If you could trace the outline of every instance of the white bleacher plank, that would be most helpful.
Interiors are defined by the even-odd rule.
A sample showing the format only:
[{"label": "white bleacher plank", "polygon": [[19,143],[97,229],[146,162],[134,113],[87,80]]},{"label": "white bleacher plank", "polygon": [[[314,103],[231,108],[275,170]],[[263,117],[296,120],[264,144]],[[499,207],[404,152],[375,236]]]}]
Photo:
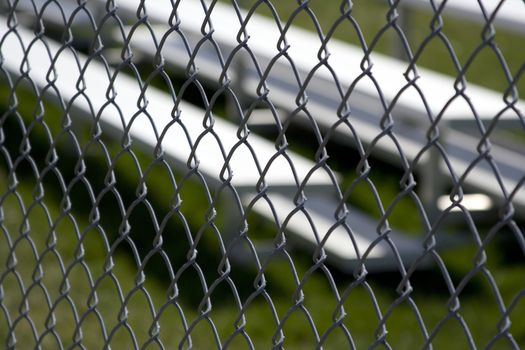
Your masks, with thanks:
[{"label": "white bleacher plank", "polygon": [[[408,159],[414,159],[426,143],[425,127],[430,127],[422,99],[413,88],[408,88],[397,102],[393,118],[402,118],[401,123],[397,119],[394,128],[397,139]],[[364,78],[355,88],[351,102],[352,114],[350,120],[362,142],[369,143],[380,133],[379,120],[384,110],[379,103],[377,90],[369,78]],[[334,95],[333,78],[327,70],[319,70],[310,83],[308,109],[321,127],[330,128],[337,120],[336,111],[340,98]],[[469,83],[465,92],[480,118],[489,121],[503,111],[498,122],[522,129],[524,124],[519,114],[507,108],[501,94]],[[263,69],[278,51],[276,47],[278,34],[275,22],[253,14],[247,28],[250,38],[247,42]],[[448,101],[456,94],[453,78],[426,69],[418,68],[420,77],[417,81],[434,116],[444,109]],[[405,62],[374,53],[372,72],[387,102],[391,101],[406,83],[403,74],[407,67]],[[289,29],[286,35],[290,47],[288,51],[300,73],[304,76],[319,62],[315,48],[320,46],[318,38],[312,33],[293,27]],[[359,64],[364,54],[358,49],[337,40],[331,40],[329,44],[330,57],[328,61],[336,72],[343,86],[349,86],[361,72]],[[267,81],[270,91],[270,99],[276,106],[291,110],[295,108],[295,97],[300,88],[289,77],[289,65],[284,61],[275,65]],[[240,25],[231,7],[216,3],[211,16],[214,27],[213,37],[220,45],[225,57],[236,45],[236,38]],[[478,155],[475,147],[469,147],[465,141],[474,138],[465,133],[442,129],[445,134],[445,143],[457,173],[461,174]],[[512,191],[523,175],[524,155],[492,144],[493,153],[508,153],[509,157],[498,158],[494,160],[502,170],[501,174],[508,192]],[[204,15],[202,8],[194,2],[180,3],[179,13],[182,30],[191,42],[202,38],[200,25]],[[466,184],[502,199],[502,190],[494,179],[494,171],[490,165],[483,163],[472,170]],[[467,102],[460,96],[444,110],[443,121],[449,123],[475,123],[475,116]],[[221,72],[216,55],[201,47],[196,61],[202,76],[216,81]],[[165,58],[173,64],[185,67],[189,55],[174,41],[166,43],[163,53]],[[148,12],[153,22],[164,23],[168,13],[166,4],[158,2],[148,5]],[[376,144],[376,154],[388,159],[399,159],[398,150],[390,143]],[[152,53],[151,40],[137,31],[132,40],[132,45],[144,52]],[[244,93],[254,94],[260,80],[253,70],[244,77],[245,87]],[[352,141],[352,136],[346,128],[339,128],[335,135],[340,140]],[[525,191],[519,191],[514,199],[516,205],[525,208]],[[121,0],[121,7],[130,11],[135,7],[134,0]],[[523,113],[525,103],[521,100],[515,104],[516,109]],[[403,123],[403,119],[420,125],[416,126]],[[161,28],[158,33],[162,35],[166,30]],[[425,164],[425,156],[419,164]],[[215,61],[215,68],[209,61]]]},{"label": "white bleacher plank", "polygon": [[[163,130],[172,120],[172,109],[175,101],[167,94],[153,87],[148,88],[146,94],[148,101],[147,111],[152,120],[142,113],[134,117],[140,109],[137,107],[140,91],[137,80],[120,73],[113,83],[117,94],[115,100],[120,112],[113,106],[106,106],[101,113],[100,121],[104,124],[120,131],[127,127],[134,142],[146,144],[150,150],[158,144],[158,137]],[[106,91],[110,83],[104,66],[91,60],[84,75],[86,89],[84,93],[89,97],[89,103],[82,97],[75,97],[79,92],[76,87],[80,70],[71,53],[66,50],[61,53],[55,67],[57,78],[54,85],[64,100],[68,101],[75,98],[75,107],[89,112],[90,105],[97,114],[107,102]],[[239,142],[237,127],[219,119],[214,119],[213,131],[218,137],[226,155],[234,150],[234,155],[229,164],[233,173],[232,184],[238,188],[254,190],[261,175],[254,162],[254,157],[245,145],[235,148]],[[200,140],[196,153],[199,162],[199,169],[211,180],[220,181],[220,175],[225,163],[225,159],[216,140],[211,133]],[[171,126],[161,142],[164,153],[182,167],[190,160],[191,147],[181,127],[176,124]],[[28,56],[31,69],[29,75],[33,81],[41,87],[49,85],[46,76],[51,65],[44,46],[37,42],[31,49]],[[203,124],[205,111],[179,100],[180,119],[194,144],[205,130]],[[280,156],[274,161],[265,177],[266,183],[270,186],[296,187],[296,183],[290,166],[284,157]],[[8,35],[3,42],[1,48],[3,55],[2,67],[18,74],[24,55],[15,35]],[[276,153],[275,145],[251,133],[247,142],[253,149],[263,169]],[[302,182],[317,164],[299,156],[288,154],[293,163],[293,167]],[[332,181],[322,168],[312,174],[308,181],[308,186],[312,187],[319,186],[324,187],[332,185]],[[17,31],[26,46],[34,39],[34,34],[19,27]],[[50,40],[45,40],[52,55],[56,54],[60,48]],[[1,36],[6,32],[4,19],[0,25]],[[85,64],[86,58],[78,54],[81,65]]]},{"label": "white bleacher plank", "polygon": [[[443,14],[453,16],[458,18],[471,20],[486,25],[486,20],[479,3],[481,3],[486,12],[488,18],[492,17],[496,8],[503,1],[499,0],[484,0],[480,2],[479,0],[448,0],[445,6]],[[523,0],[504,0],[495,16],[494,24],[499,28],[505,28],[506,30],[525,34],[525,4]],[[433,12],[430,0],[401,0],[399,6],[418,8]],[[434,3],[437,8],[442,4],[443,0],[434,0]]]},{"label": "white bleacher plank", "polygon": [[[338,225],[334,215],[337,208],[337,202],[316,195],[308,197],[304,205],[305,210],[308,214],[309,218],[300,210],[298,211],[296,206],[289,198],[278,193],[269,193],[268,197],[274,207],[278,209],[277,225],[284,225],[286,238],[290,241],[308,245],[316,248],[322,245],[326,252],[328,261],[342,269],[351,272],[359,258],[364,259],[366,267],[369,271],[375,270],[379,271],[394,270],[398,268],[393,250],[385,240],[375,243],[378,237],[378,221],[351,207],[345,222],[349,230],[342,225]],[[404,264],[408,265],[423,254],[422,240],[413,238],[394,230],[389,235],[402,259]],[[261,201],[252,207],[255,212],[271,222],[275,222],[274,214],[266,202]],[[249,195],[243,197],[243,202],[250,203],[252,199]],[[354,243],[350,237],[354,237]]]},{"label": "white bleacher plank", "polygon": [[[458,98],[445,108],[450,99],[456,95],[453,78],[422,68],[418,68],[420,76],[416,83],[425,96],[432,96],[426,100],[434,116],[443,111],[443,119],[451,121],[475,120],[471,108],[462,98]],[[249,36],[248,45],[264,68],[278,52],[276,47],[280,34],[274,21],[254,14],[249,20],[247,28]],[[371,71],[388,103],[394,100],[399,92],[408,83],[404,77],[407,67],[406,63],[374,52],[372,56],[373,66]],[[311,71],[319,62],[317,51],[321,44],[318,38],[312,33],[292,26],[285,35],[290,48],[286,51],[303,74]],[[344,88],[348,87],[361,74],[360,63],[363,58],[363,51],[333,38],[328,45],[330,56],[328,61],[337,73]],[[210,17],[213,24],[213,37],[221,46],[223,56],[227,57],[230,51],[238,45],[237,38],[241,25],[237,16],[232,7],[219,3],[215,3]],[[502,96],[488,89],[469,83],[465,92],[481,119],[491,119],[507,108]],[[205,13],[200,2],[183,1],[179,3],[178,11],[181,29],[191,39],[202,39],[202,24],[205,18]],[[427,117],[421,98],[414,88],[409,88],[402,95],[396,106],[397,114],[404,118],[426,121]],[[354,93],[356,102],[368,109],[374,108],[382,113],[382,108],[379,104],[377,89],[370,79],[361,80]],[[170,2],[160,0],[147,3],[148,16],[153,23],[167,24],[172,10]],[[210,77],[218,78],[221,70],[216,54],[201,48],[206,59],[197,59],[201,73]],[[333,78],[327,70],[319,70],[310,84],[319,91],[323,91],[323,85],[333,85]],[[134,15],[140,2],[136,0],[121,0],[117,2],[119,9],[130,16]],[[150,33],[141,36],[139,31],[133,36],[132,45],[143,45],[143,50],[152,52]],[[170,62],[186,67],[189,56],[179,47],[179,55],[169,57]],[[519,125],[523,123],[511,110],[499,117],[501,121],[511,122]],[[512,9],[521,8],[515,1],[509,5],[505,4],[500,11],[512,13]],[[259,78],[248,80],[248,89],[253,91],[259,82]],[[459,6],[464,8],[463,2],[447,2],[447,7]],[[516,105],[518,109],[524,110],[524,101],[519,101]],[[488,4],[486,9],[493,10],[494,5]],[[166,30],[160,30],[158,40]],[[414,4],[424,2],[420,0],[413,0]],[[283,68],[276,64],[275,69]],[[172,57],[177,57],[176,63]]]},{"label": "white bleacher plank", "polygon": [[[363,79],[354,92],[351,106],[354,110],[352,122],[361,140],[368,144],[380,133],[377,121],[383,110],[377,98],[377,91],[369,79]],[[250,18],[248,28],[250,49],[254,51],[263,68],[278,51],[276,47],[278,32],[274,21],[255,15]],[[391,101],[406,82],[402,76],[406,68],[406,63],[374,53],[372,71],[380,86],[387,101]],[[329,61],[344,86],[349,86],[361,72],[358,66],[364,53],[349,45],[333,39],[329,43],[330,56]],[[452,78],[419,67],[420,78],[417,84],[423,91],[431,110],[435,114],[443,109],[448,100],[455,94]],[[319,47],[319,41],[313,34],[297,28],[291,28],[287,33],[287,40],[290,45],[288,52],[302,73],[306,74],[318,63],[317,52],[311,47]],[[225,55],[237,44],[235,40],[240,24],[231,7],[216,3],[211,17],[214,27],[213,38],[220,43]],[[484,88],[469,84],[466,92],[480,117],[489,120],[506,108],[501,95]],[[268,83],[271,90],[271,101],[283,108],[295,108],[293,101],[299,87],[283,79],[287,64],[274,67],[275,74],[269,76]],[[502,174],[507,192],[511,192],[521,179],[525,157],[521,154],[493,145],[493,153],[506,154],[510,156],[497,158],[498,166],[503,169]],[[459,175],[478,154],[471,152],[477,147],[469,147],[469,152],[465,146],[472,137],[466,134],[449,131],[446,139],[449,149],[457,149],[458,153],[450,152],[451,162]],[[204,15],[200,2],[180,2],[179,12],[181,27],[187,36],[195,35],[194,41],[202,38],[201,27]],[[472,170],[467,179],[467,184],[501,199],[502,191],[494,175],[493,168],[484,163]],[[426,122],[426,113],[421,99],[413,89],[408,89],[397,103],[396,114],[412,120]],[[326,103],[310,98],[308,107],[321,127],[329,127],[336,122],[337,96],[320,96],[317,100],[333,99]],[[408,159],[414,159],[426,142],[423,131],[409,126],[396,130],[396,137]],[[196,60],[201,75],[216,81],[220,74],[217,56],[203,47]],[[445,110],[443,119],[450,122],[474,121],[473,113],[467,103],[460,98]],[[171,3],[159,1],[147,3],[148,15],[154,22],[166,24],[171,11]],[[183,47],[168,41],[164,53],[169,62],[185,67],[189,58]],[[311,83],[319,93],[334,91],[324,86],[332,84],[333,79],[326,70],[319,70]],[[137,30],[131,43],[149,54],[154,52],[149,34],[143,35]],[[398,159],[397,149],[387,143],[377,145],[375,154],[387,159]],[[512,12],[518,14],[523,5],[508,0],[499,11],[497,18],[509,17]],[[121,0],[117,3],[123,11],[133,16],[138,5],[137,0]],[[507,111],[500,119],[508,123],[516,124],[518,128],[523,128],[523,121],[511,111]],[[245,80],[246,90],[254,92],[259,84],[259,77],[253,75]],[[518,191],[514,200],[515,205],[525,209],[525,191]],[[449,1],[446,8],[474,6],[468,2]],[[340,140],[351,140],[352,136],[345,128],[335,134]],[[483,4],[489,12],[494,10],[494,3]],[[516,107],[523,111],[523,100]],[[159,33],[163,34],[165,30],[160,28]],[[425,156],[420,163],[425,164]],[[419,0],[412,2],[422,4]]]},{"label": "white bleacher plank", "polygon": [[[100,63],[90,61],[83,75],[85,89],[80,96],[77,87],[80,71],[74,56],[66,50],[59,55],[54,74],[48,75],[51,65],[46,48],[43,44],[36,42],[27,55],[30,70],[27,76],[41,88],[49,87],[48,92],[60,94],[60,98],[73,103],[76,110],[83,111],[82,115],[89,116],[91,107],[95,114],[100,113],[100,121],[105,127],[109,126],[121,134],[123,129],[128,129],[132,140],[145,146],[151,152],[158,143],[158,133],[171,122],[171,110],[174,102],[169,95],[154,88],[147,88],[148,105],[146,109],[151,119],[137,113],[138,109],[136,105],[140,92],[136,79],[121,74],[113,81],[116,93],[115,102],[119,109],[107,104],[108,100],[106,96],[108,81],[106,69]],[[324,246],[331,260],[339,264],[342,269],[350,269],[357,256],[347,232],[337,228]],[[212,151],[217,148],[213,140],[202,142],[198,150],[199,168],[213,184],[220,183],[219,174],[224,164],[221,154]],[[161,143],[166,157],[184,168],[189,156],[190,147],[184,134],[173,126]],[[251,155],[244,152],[242,157],[235,157],[230,164],[234,170],[233,183],[236,187],[253,192],[260,175],[251,165]],[[6,69],[15,75],[20,74],[20,66],[25,54],[15,35],[7,35],[0,48],[2,53],[8,52],[1,63],[1,68]],[[353,236],[360,254],[364,253],[373,241],[374,221],[362,214],[352,218]],[[194,142],[203,130],[202,122],[205,111],[180,101],[180,117]],[[325,189],[322,197],[310,199],[308,203],[329,211],[336,203],[326,198],[328,190],[333,188],[328,175],[318,171],[311,176],[307,187],[309,192],[317,187]],[[384,244],[379,244],[370,251],[366,265],[379,270],[388,270],[397,268]],[[238,140],[235,127],[227,122],[217,119],[213,128],[228,152]],[[249,135],[248,141],[256,153],[257,158],[265,161],[274,155],[274,144],[254,135]],[[267,175],[267,182],[276,186],[295,187],[292,176],[287,176],[286,165],[276,164],[275,170]],[[309,208],[316,230],[324,236],[333,224],[334,217]],[[291,152],[287,153],[301,179],[314,167],[314,163]],[[399,244],[405,248],[408,244],[411,248],[403,250],[402,256],[408,264],[421,250],[419,240],[399,238]],[[319,243],[303,230],[305,222],[294,218],[287,226],[289,230],[314,246]],[[273,204],[279,213],[289,213],[294,209],[291,200],[280,191],[277,195],[272,194]],[[33,33],[18,27],[17,32],[26,47],[34,38]],[[54,58],[60,48],[52,40],[46,40],[46,47]],[[82,68],[88,59],[77,52],[78,61]],[[0,35],[4,35],[6,29],[0,17]],[[259,208],[256,212],[260,215],[267,217],[269,212]],[[51,86],[47,78],[55,80]],[[89,102],[84,98],[83,94],[89,97]]]},{"label": "white bleacher plank", "polygon": [[[303,213],[299,211],[292,216],[286,224],[286,230],[293,232],[302,239],[314,245],[319,245],[335,223],[334,219],[330,220],[326,217],[317,213],[310,211],[308,213],[311,219],[315,224],[315,228],[319,236],[318,241],[307,218]],[[324,248],[337,257],[346,260],[355,260],[358,256],[354,248],[348,232],[340,226],[330,233],[329,239],[325,241]],[[296,210],[296,206],[287,197],[278,194],[270,196],[272,205],[279,209],[280,219],[281,226],[285,218]],[[355,241],[361,256],[368,248],[373,241],[362,236],[356,236]],[[377,258],[386,255],[386,250],[381,246],[377,246],[368,254],[372,258]],[[269,206],[265,205],[258,208],[257,212],[268,218],[272,218],[272,212]],[[245,199],[244,202],[250,202]]]},{"label": "white bleacher plank", "polygon": [[[247,30],[250,37],[248,43],[251,50],[255,52],[263,67],[280,51],[276,48],[280,33],[274,21],[254,14],[248,22]],[[391,102],[407,83],[403,75],[407,68],[407,63],[375,53],[372,56],[373,67],[371,71],[387,101]],[[292,26],[286,33],[287,42],[290,46],[287,52],[301,72],[309,72],[319,64],[318,51],[321,44],[318,38],[312,33]],[[338,40],[332,39],[328,46],[330,54],[328,61],[338,75],[339,79],[346,88],[361,74],[360,63],[363,58],[363,51]],[[444,109],[449,100],[456,94],[451,78],[424,68],[419,68],[420,77],[417,84],[427,99],[431,111],[435,115]],[[222,45],[224,58],[228,55],[232,48],[238,45],[237,38],[241,25],[232,7],[224,4],[216,3],[210,16],[213,24],[213,38]],[[501,96],[488,89],[468,83],[466,93],[481,118],[492,118],[506,107]],[[179,4],[178,12],[181,22],[181,27],[184,33],[190,35],[194,33],[202,38],[201,29],[205,14],[200,3],[184,1]],[[426,113],[420,97],[414,89],[408,89],[398,103],[399,113],[411,118],[425,118]],[[472,119],[473,114],[469,106],[463,101],[457,101],[447,107],[444,115],[445,119],[455,120]],[[165,24],[170,13],[166,3],[160,1],[147,4],[148,15],[152,21]],[[370,80],[365,79],[356,92],[377,101],[377,89]],[[120,7],[129,11],[137,8],[137,0],[119,0]],[[327,70],[319,70],[317,74],[321,85],[325,80],[332,84],[333,78]],[[501,119],[515,120],[516,116],[506,112]],[[524,105],[522,101],[518,104],[522,110]],[[311,84],[317,84],[313,80]]]}]

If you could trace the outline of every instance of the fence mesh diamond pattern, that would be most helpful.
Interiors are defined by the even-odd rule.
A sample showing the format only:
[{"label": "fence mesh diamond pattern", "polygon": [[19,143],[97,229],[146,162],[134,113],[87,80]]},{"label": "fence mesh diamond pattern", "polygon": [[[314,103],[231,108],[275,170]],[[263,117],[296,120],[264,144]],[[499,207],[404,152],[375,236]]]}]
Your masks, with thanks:
[{"label": "fence mesh diamond pattern", "polygon": [[525,94],[524,1],[393,0],[324,2],[315,0],[1,0],[0,17],[0,342],[5,349],[54,348],[232,348],[496,348],[525,348],[525,258],[525,122],[520,94]]}]

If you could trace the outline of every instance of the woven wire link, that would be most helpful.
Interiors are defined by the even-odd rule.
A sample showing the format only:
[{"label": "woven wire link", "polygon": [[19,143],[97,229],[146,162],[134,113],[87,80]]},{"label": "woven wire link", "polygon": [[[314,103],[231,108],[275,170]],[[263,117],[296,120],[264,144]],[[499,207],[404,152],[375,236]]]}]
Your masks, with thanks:
[{"label": "woven wire link", "polygon": [[[511,63],[498,44],[497,23],[504,0],[493,8],[480,1],[471,6],[484,18],[475,47],[466,56],[447,30],[449,1],[428,1],[418,42],[403,22],[408,13],[402,0],[366,4],[348,1],[320,5],[336,7],[337,15],[323,21],[323,10],[316,1],[228,1],[6,0],[1,4],[0,65],[1,98],[0,171],[0,340],[5,348],[364,348],[431,348],[457,338],[464,348],[519,348],[525,344],[525,332],[520,311],[524,311],[525,280],[504,280],[524,271],[523,201],[525,167],[516,163],[512,179],[498,157],[506,156],[495,140],[509,113],[517,138],[524,136],[525,126],[519,98],[525,62]],[[504,80],[496,93],[503,107],[489,119],[471,97],[471,72],[486,51],[492,55]],[[439,46],[448,56],[450,92],[438,111],[433,106],[434,95],[421,83],[429,70],[419,69],[432,46]],[[491,213],[479,215],[464,203],[479,169],[488,169],[495,207]],[[394,94],[377,71],[385,44],[396,43],[404,80]],[[458,166],[448,142],[456,132],[475,139],[466,167]],[[344,63],[358,73],[349,82],[347,73],[332,55],[339,46],[338,36],[348,37],[359,56]],[[455,130],[446,119],[452,105],[468,105],[468,130]],[[418,221],[417,235],[404,236],[418,247],[409,255],[393,221]],[[295,53],[298,25],[307,26],[314,64]],[[360,247],[362,226],[354,213],[359,204],[373,227],[366,249]],[[412,90],[418,100],[418,120],[411,124],[400,106]],[[269,20],[273,52],[262,52],[255,37],[262,37],[260,19]],[[376,6],[384,12],[376,29],[360,15],[361,7]],[[429,181],[450,198],[447,208],[436,209],[436,195],[426,195]],[[347,237],[343,250],[355,255],[341,262],[332,244],[339,231]],[[224,8],[237,34],[225,44],[220,26]],[[373,103],[363,111],[360,88],[373,85]],[[63,70],[70,61],[75,80],[64,88]],[[210,174],[205,159],[212,151],[221,167]],[[256,179],[247,185],[238,182],[250,166],[256,171]],[[261,156],[258,133],[271,145],[270,156]],[[177,148],[190,150],[180,160],[166,144],[174,140]],[[160,122],[157,104],[170,111],[168,123]],[[238,154],[249,154],[247,167],[235,167]],[[233,142],[224,139],[223,125],[233,126]],[[265,127],[253,123],[258,112],[266,113]],[[199,110],[196,135],[189,109]],[[319,206],[327,212],[328,228],[321,225]],[[372,137],[360,118],[372,118]],[[276,171],[288,180],[284,186],[272,177]],[[483,306],[475,303],[481,299],[492,311],[482,318]],[[407,133],[417,141],[415,152],[407,142]],[[276,85],[276,76],[286,77],[286,87]],[[523,151],[523,139],[508,146]],[[379,251],[386,252],[381,264],[374,260]],[[320,109],[323,88],[328,104]],[[397,187],[392,194],[388,184],[393,179]],[[87,78],[96,69],[96,82]],[[109,124],[104,114],[115,116]],[[302,218],[300,229],[293,224]]]}]

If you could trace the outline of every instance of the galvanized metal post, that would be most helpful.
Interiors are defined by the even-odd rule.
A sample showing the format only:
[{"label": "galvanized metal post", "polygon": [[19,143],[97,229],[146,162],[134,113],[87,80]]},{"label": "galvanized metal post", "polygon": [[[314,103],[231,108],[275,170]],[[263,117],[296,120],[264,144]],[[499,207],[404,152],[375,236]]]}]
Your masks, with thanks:
[{"label": "galvanized metal post", "polygon": [[[434,220],[439,214],[440,210],[438,206],[438,200],[445,192],[447,186],[446,179],[450,178],[443,173],[443,165],[441,152],[437,146],[433,146],[427,151],[428,155],[421,172],[421,190],[420,194],[424,204],[427,215],[430,220]],[[439,123],[439,145],[445,145],[445,139],[447,135],[447,131],[450,125],[447,121],[441,120]]]}]

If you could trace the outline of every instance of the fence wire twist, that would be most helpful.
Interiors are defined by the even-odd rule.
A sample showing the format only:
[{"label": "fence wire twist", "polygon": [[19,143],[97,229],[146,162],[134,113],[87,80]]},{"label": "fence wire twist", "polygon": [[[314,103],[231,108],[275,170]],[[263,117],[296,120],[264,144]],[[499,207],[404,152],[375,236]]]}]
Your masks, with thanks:
[{"label": "fence wire twist", "polygon": [[[322,5],[314,1],[258,1],[6,0],[0,6],[1,133],[0,262],[0,338],[5,348],[364,348],[431,348],[440,344],[469,348],[518,348],[525,343],[525,303],[523,214],[525,206],[523,140],[525,126],[519,94],[525,63],[524,57],[509,58],[497,40],[520,36],[496,28],[507,4],[525,12],[523,1],[470,2],[482,25],[467,24],[446,14],[454,1],[421,1],[428,11],[408,7],[418,1],[342,2]],[[449,78],[421,67],[431,55],[447,62]],[[492,92],[475,85],[477,71],[497,70]],[[469,50],[457,43],[454,28],[466,27],[477,35]],[[477,210],[466,199],[477,193],[476,205],[487,199],[493,208]],[[394,42],[397,59],[379,54],[392,49]],[[478,60],[498,66],[478,69]]]}]

